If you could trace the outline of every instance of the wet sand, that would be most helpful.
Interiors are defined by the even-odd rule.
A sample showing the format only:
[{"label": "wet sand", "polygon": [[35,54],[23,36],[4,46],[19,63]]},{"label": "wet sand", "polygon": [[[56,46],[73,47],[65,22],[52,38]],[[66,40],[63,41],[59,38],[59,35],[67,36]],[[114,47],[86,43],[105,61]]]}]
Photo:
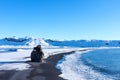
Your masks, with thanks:
[{"label": "wet sand", "polygon": [[60,69],[59,71],[56,67],[57,62],[61,59],[62,59],[62,58],[64,55],[73,53],[76,51],[72,51],[70,52],[57,54],[50,56],[41,63],[37,62],[26,62],[32,66],[29,68],[30,69],[20,71],[10,70],[0,70],[0,80],[66,80],[58,76],[61,74]]}]

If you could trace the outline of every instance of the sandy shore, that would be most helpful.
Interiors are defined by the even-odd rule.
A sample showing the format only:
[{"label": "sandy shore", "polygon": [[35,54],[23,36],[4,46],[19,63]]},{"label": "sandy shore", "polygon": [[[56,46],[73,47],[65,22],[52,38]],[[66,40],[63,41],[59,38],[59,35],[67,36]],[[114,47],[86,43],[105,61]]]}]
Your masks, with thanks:
[{"label": "sandy shore", "polygon": [[59,70],[55,68],[58,61],[58,60],[62,59],[62,58],[65,54],[69,54],[74,53],[74,51],[70,51],[72,52],[62,53],[50,56],[46,59],[45,59],[43,63],[35,62],[26,62],[32,66],[29,68],[30,69],[20,71],[10,70],[0,70],[0,80],[66,80],[58,76],[59,75],[61,74],[60,70]]}]

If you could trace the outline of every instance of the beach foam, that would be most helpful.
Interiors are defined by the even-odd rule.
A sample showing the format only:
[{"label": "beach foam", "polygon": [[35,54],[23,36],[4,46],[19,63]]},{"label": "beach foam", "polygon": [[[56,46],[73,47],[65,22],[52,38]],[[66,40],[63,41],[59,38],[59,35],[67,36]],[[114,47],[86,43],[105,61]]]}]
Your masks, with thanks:
[{"label": "beach foam", "polygon": [[62,74],[58,76],[65,78],[63,79],[72,80],[114,80],[112,77],[101,73],[101,72],[96,71],[91,68],[93,67],[86,66],[81,59],[81,56],[82,52],[75,52],[77,53],[72,53],[74,54],[64,56],[63,59],[61,59],[58,63],[56,67],[61,70]]}]

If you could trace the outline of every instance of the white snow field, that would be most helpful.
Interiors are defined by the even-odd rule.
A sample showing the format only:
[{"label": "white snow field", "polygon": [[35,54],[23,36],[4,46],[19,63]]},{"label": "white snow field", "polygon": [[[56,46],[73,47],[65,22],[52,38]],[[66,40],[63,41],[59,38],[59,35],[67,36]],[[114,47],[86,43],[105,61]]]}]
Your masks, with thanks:
[{"label": "white snow field", "polygon": [[[25,49],[22,45],[20,50],[20,45],[19,48],[13,47],[13,45],[10,49],[10,45],[8,49],[6,46],[6,49],[4,45],[3,47],[3,49],[1,46],[0,51],[0,70],[12,70],[10,69],[22,70],[27,69],[31,66],[25,62],[28,61],[30,61],[30,56],[32,49],[33,48],[25,47]],[[74,48],[43,48],[44,56],[45,54],[44,58],[47,58],[48,56],[60,53],[67,52],[74,50],[76,49]]]},{"label": "white snow field", "polygon": [[22,38],[18,38],[14,36],[15,37],[8,37],[1,39],[0,40],[0,70],[9,70],[13,69],[20,70],[27,69],[31,66],[25,62],[28,61],[30,61],[30,55],[33,48],[34,47],[39,44],[41,45],[45,56],[43,57],[46,58],[50,55],[52,55],[68,51],[71,51],[76,48],[72,48],[62,47],[61,48],[58,46],[54,46],[46,42],[45,39],[40,38],[26,37]]}]

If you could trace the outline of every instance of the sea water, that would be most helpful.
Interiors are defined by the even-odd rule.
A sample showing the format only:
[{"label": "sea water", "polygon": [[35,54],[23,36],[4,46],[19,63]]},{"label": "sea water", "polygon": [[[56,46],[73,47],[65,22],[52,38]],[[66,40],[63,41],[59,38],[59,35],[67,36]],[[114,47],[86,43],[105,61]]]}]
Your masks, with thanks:
[{"label": "sea water", "polygon": [[100,49],[87,52],[81,53],[83,52],[77,52],[73,54],[69,55],[65,55],[62,60],[59,61],[56,67],[61,70],[62,74],[59,76],[62,77],[68,80],[120,80],[120,50],[119,48],[115,48],[113,49]]}]

